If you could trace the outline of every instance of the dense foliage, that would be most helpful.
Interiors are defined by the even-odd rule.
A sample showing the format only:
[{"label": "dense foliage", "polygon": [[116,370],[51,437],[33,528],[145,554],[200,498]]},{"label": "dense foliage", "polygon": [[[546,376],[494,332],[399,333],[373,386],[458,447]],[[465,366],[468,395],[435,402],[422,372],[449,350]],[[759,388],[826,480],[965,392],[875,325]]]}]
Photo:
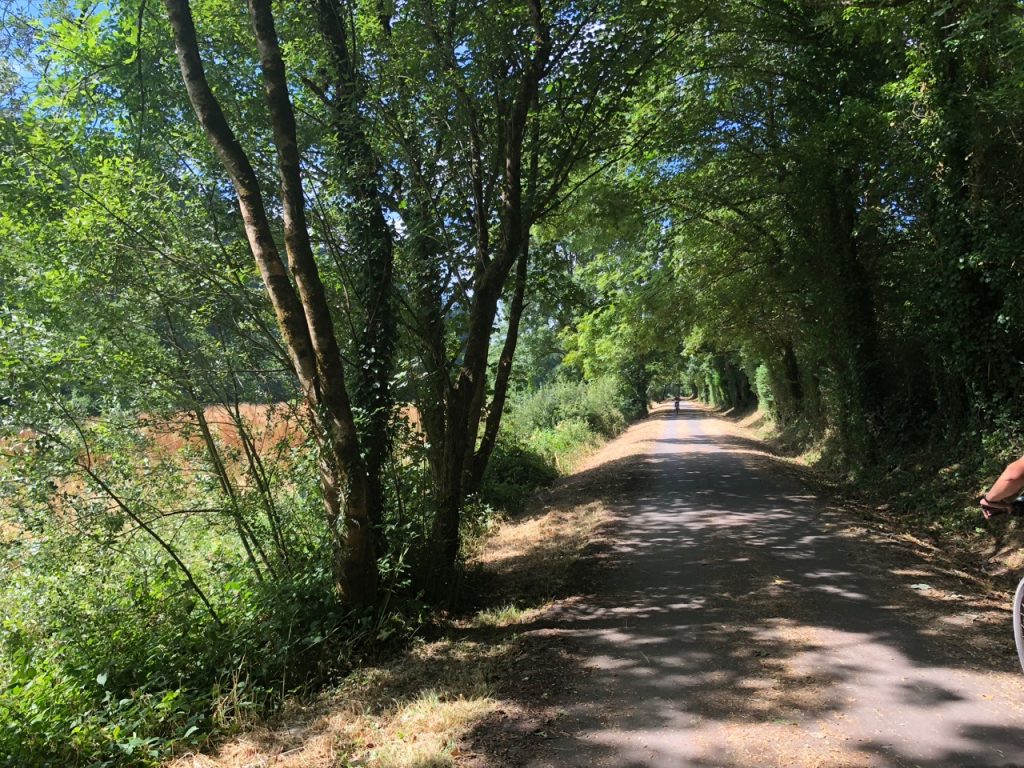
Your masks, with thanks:
[{"label": "dense foliage", "polygon": [[116,3],[6,3],[0,112],[0,283],[0,333],[3,621],[0,631],[0,760],[15,765],[81,765],[150,762],[219,728],[237,727],[288,692],[344,671],[358,655],[417,628],[424,603],[453,599],[463,538],[492,507],[520,507],[529,490],[552,479],[556,462],[596,441],[590,425],[538,453],[531,433],[499,429],[509,394],[542,386],[511,374],[522,314],[533,315],[530,286],[544,270],[531,262],[531,229],[560,206],[586,164],[615,142],[633,90],[664,44],[656,7],[632,9],[613,2],[422,2],[396,5],[325,0],[293,5],[125,1]]},{"label": "dense foliage", "polygon": [[[647,102],[634,108],[631,132],[643,136],[643,152],[620,164],[590,200],[591,216],[571,211],[573,240],[598,249],[600,283],[613,287],[605,303],[579,323],[583,334],[593,336],[591,359],[609,360],[609,340],[616,337],[663,391],[680,387],[723,405],[748,405],[754,393],[782,425],[809,440],[826,438],[846,469],[868,468],[916,446],[942,444],[945,464],[977,451],[982,433],[1013,439],[1008,427],[1022,416],[1016,394],[1021,382],[1019,261],[1022,145],[1013,128],[1022,116],[1024,22],[1015,3],[950,1],[829,4],[775,0],[767,3],[719,3],[691,25],[660,78],[651,78]],[[673,365],[665,368],[666,339],[674,339]]]},{"label": "dense foliage", "polygon": [[429,608],[456,598],[464,538],[492,509],[519,509],[529,493],[646,410],[650,398],[683,392],[728,408],[761,405],[796,439],[826,445],[835,464],[852,471],[895,468],[898,453],[928,448],[942,465],[1007,450],[1021,415],[1023,293],[1019,290],[1024,158],[1017,128],[1024,117],[1024,19],[1008,0],[673,2],[666,0],[319,0],[39,2],[0,3],[0,631],[0,764],[68,766],[153,763],[218,729],[240,727],[291,691],[344,672],[361,655],[414,631]]}]

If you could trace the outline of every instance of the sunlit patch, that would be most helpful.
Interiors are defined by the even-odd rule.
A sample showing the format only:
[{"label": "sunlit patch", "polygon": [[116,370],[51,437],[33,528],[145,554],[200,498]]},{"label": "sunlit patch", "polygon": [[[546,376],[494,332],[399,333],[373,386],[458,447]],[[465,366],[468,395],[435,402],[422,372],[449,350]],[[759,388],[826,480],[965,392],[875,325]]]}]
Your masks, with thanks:
[{"label": "sunlit patch", "polygon": [[926,569],[916,568],[895,568],[890,571],[894,576],[911,577],[919,578],[920,577],[929,577],[933,575],[932,571]]},{"label": "sunlit patch", "polygon": [[868,601],[869,597],[861,593],[847,589],[832,585],[816,585],[814,589],[824,593],[841,597],[845,599],[860,601]]}]

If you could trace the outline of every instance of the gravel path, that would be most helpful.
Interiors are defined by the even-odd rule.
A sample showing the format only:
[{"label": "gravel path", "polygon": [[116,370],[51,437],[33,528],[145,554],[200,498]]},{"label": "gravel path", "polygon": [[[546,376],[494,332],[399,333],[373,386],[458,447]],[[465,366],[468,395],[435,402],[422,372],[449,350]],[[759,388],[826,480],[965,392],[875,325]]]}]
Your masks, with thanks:
[{"label": "gravel path", "polygon": [[614,540],[600,567],[596,595],[562,604],[529,631],[534,638],[571,645],[581,665],[570,689],[544,693],[552,715],[544,728],[510,737],[531,742],[515,763],[538,768],[545,766],[843,766],[1013,766],[1024,767],[1024,681],[1013,652],[1007,599],[990,595],[912,541],[875,530],[831,509],[729,424],[688,403],[678,416],[665,409],[640,428],[646,449],[608,471],[629,474],[631,493],[617,504]]}]

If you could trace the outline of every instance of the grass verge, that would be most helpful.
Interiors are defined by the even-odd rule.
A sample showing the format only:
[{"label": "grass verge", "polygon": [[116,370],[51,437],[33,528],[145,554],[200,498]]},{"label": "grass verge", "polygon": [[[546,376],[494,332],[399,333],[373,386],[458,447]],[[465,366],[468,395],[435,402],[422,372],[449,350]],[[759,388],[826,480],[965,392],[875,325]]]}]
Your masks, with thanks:
[{"label": "grass verge", "polygon": [[466,754],[465,738],[477,725],[518,705],[503,698],[504,682],[533,650],[524,632],[568,583],[573,566],[598,536],[608,514],[601,502],[577,503],[573,494],[554,489],[546,503],[537,502],[526,513],[496,525],[468,564],[474,609],[446,619],[431,640],[419,640],[390,660],[359,669],[340,685],[309,702],[292,702],[275,722],[258,727],[206,753],[181,755],[168,768],[324,768],[339,766],[377,766],[381,768],[436,768],[455,765]]}]

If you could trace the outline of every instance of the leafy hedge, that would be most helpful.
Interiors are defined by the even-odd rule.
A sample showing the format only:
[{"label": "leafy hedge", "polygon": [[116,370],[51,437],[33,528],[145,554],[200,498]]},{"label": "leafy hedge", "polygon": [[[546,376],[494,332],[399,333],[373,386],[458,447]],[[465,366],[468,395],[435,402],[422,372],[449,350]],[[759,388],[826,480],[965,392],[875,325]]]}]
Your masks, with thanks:
[{"label": "leafy hedge", "polygon": [[[518,435],[530,438],[546,430],[556,430],[559,425],[574,421],[583,423],[587,430],[603,438],[611,438],[623,431],[627,425],[626,410],[622,401],[619,383],[614,377],[601,377],[591,382],[579,381],[558,381],[536,390],[519,396],[514,402],[509,418],[509,429]],[[575,432],[576,436],[581,436],[578,428],[562,427],[563,432]]]},{"label": "leafy hedge", "polygon": [[[623,403],[619,381],[609,376],[590,381],[556,381],[532,391],[521,393],[514,399],[506,419],[502,442],[504,455],[492,460],[494,477],[518,478],[522,480],[520,496],[528,488],[538,487],[558,474],[570,473],[581,458],[598,447],[603,441],[621,433],[627,425],[626,408]],[[517,480],[505,486],[519,484]]]}]

